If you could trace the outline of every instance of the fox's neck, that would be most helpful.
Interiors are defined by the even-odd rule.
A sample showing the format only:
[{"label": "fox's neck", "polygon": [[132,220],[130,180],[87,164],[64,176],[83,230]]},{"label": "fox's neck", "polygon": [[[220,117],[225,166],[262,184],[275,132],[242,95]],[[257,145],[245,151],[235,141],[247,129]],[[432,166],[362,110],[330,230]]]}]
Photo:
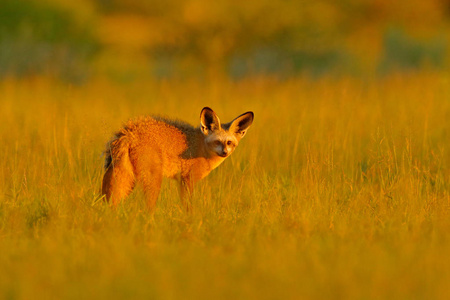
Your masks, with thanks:
[{"label": "fox's neck", "polygon": [[210,155],[208,151],[207,150],[205,142],[205,138],[203,134],[200,129],[201,128],[197,128],[189,134],[186,134],[187,147],[185,152],[181,156],[186,159],[200,158],[204,158],[209,159]]}]

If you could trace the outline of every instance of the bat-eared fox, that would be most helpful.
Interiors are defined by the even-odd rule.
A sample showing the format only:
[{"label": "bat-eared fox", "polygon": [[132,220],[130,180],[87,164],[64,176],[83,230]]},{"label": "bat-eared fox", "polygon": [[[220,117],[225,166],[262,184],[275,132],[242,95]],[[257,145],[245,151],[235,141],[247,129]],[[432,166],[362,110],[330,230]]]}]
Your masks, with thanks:
[{"label": "bat-eared fox", "polygon": [[105,172],[102,185],[102,192],[108,201],[111,200],[115,206],[132,191],[136,183],[140,183],[143,187],[149,210],[153,209],[159,194],[163,176],[180,181],[180,197],[188,210],[189,204],[185,197],[191,195],[194,183],[205,177],[225,160],[234,150],[252,123],[254,116],[253,112],[247,112],[237,117],[231,122],[222,124],[216,113],[210,107],[204,107],[200,115],[200,126],[196,128],[182,121],[169,119],[161,117],[145,117],[135,120],[128,121],[107,145],[106,150]]}]

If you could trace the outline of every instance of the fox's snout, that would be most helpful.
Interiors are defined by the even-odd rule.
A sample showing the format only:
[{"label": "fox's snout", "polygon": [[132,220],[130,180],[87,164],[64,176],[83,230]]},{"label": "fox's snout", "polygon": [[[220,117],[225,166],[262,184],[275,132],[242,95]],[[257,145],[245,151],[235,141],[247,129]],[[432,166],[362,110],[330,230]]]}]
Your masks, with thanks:
[{"label": "fox's snout", "polygon": [[212,133],[206,140],[206,147],[208,148],[209,152],[215,155],[226,158],[233,152],[238,143],[237,139],[232,135],[228,133],[224,130],[219,131],[221,132]]},{"label": "fox's snout", "polygon": [[229,152],[225,149],[224,149],[221,154],[218,155],[222,157],[227,157]]}]

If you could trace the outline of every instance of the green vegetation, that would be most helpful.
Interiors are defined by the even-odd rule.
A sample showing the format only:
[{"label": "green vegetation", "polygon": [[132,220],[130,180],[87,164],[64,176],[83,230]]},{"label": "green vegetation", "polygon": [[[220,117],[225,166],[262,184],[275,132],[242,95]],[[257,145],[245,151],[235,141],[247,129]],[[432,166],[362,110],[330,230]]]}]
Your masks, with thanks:
[{"label": "green vegetation", "polygon": [[[395,76],[368,82],[348,78],[315,80],[294,79],[283,82],[260,78],[233,83],[225,81],[191,82],[144,81],[121,85],[94,80],[81,87],[72,87],[41,79],[1,82],[0,87],[1,147],[0,176],[0,299],[50,298],[59,299],[199,299],[315,299],[319,298],[346,299],[444,299],[449,295],[450,267],[450,184],[448,139],[450,106],[450,85],[447,77],[436,74],[419,74],[406,77]],[[140,189],[115,210],[101,200],[99,192],[103,166],[102,149],[111,135],[127,118],[144,113],[161,113],[197,123],[200,108],[210,105],[226,120],[249,108],[255,112],[255,122],[235,153],[196,187],[192,215],[183,211],[174,183],[166,180],[153,217],[146,212],[144,199]]]},{"label": "green vegetation", "polygon": [[17,0],[1,0],[0,5],[0,78],[9,76],[20,77],[26,76],[47,75],[69,80],[79,80],[86,76],[90,67],[88,63],[98,48],[99,44],[93,36],[92,23],[81,23],[87,20],[77,21],[73,12],[45,2],[41,3],[33,1]]},{"label": "green vegetation", "polygon": [[449,13],[448,2],[441,0],[419,1],[357,1],[353,0],[337,1],[330,0],[308,1],[260,1],[253,3],[238,1],[221,1],[175,0],[168,1],[116,0],[81,0],[76,3],[63,0],[2,0],[0,4],[0,77],[20,77],[43,74],[76,82],[82,82],[99,75],[127,81],[142,77],[173,78],[205,78],[224,75],[239,79],[265,74],[282,78],[307,74],[324,76],[331,73],[341,75],[384,74],[391,71],[418,70],[424,67],[438,70],[448,66],[448,51]]}]

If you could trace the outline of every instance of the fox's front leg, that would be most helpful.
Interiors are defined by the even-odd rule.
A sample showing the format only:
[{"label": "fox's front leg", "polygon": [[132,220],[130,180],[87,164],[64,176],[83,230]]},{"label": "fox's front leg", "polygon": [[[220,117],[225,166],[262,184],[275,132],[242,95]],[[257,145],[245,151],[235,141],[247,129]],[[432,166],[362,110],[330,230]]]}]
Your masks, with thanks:
[{"label": "fox's front leg", "polygon": [[179,188],[180,196],[181,201],[187,212],[191,211],[191,206],[192,206],[191,202],[191,198],[192,196],[194,183],[190,175],[185,177],[181,177],[179,182],[180,186]]}]

